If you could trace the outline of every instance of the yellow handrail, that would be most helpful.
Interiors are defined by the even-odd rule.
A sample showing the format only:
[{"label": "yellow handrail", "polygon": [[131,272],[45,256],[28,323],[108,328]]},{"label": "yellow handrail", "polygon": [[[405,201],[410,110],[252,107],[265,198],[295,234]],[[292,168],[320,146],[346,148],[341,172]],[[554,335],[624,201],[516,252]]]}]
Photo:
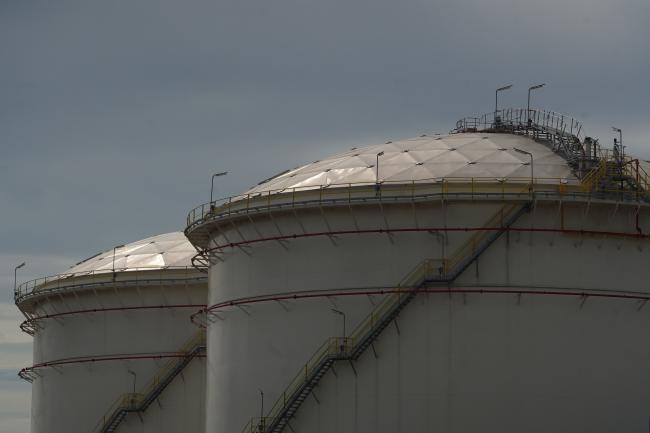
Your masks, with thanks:
[{"label": "yellow handrail", "polygon": [[[444,274],[448,276],[466,258],[474,254],[481,243],[491,232],[490,230],[478,230],[448,258],[444,260]],[[515,202],[511,204],[505,204],[484,224],[483,228],[488,229],[495,229],[501,227],[522,205]]]},{"label": "yellow handrail", "polygon": [[582,180],[582,186],[584,190],[588,192],[594,189],[594,188],[598,183],[606,174],[606,159],[603,158],[599,161],[598,166],[594,167]]}]

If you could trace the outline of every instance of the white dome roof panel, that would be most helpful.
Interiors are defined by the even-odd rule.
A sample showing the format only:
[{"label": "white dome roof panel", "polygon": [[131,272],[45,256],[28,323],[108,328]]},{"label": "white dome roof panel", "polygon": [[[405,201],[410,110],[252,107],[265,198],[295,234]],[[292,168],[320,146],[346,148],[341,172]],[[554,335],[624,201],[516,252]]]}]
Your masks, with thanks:
[{"label": "white dome roof panel", "polygon": [[533,154],[535,173],[535,178],[545,178],[577,180],[566,161],[546,146],[527,137],[510,134],[492,133],[460,133],[447,135],[419,137],[349,150],[293,170],[274,178],[247,191],[243,195],[271,191],[287,191],[294,188],[303,189],[318,188],[328,186],[361,183],[374,183],[376,179],[376,162],[378,153],[385,152],[379,159],[379,179],[385,181],[406,182],[458,177],[489,178],[524,178],[530,176],[529,156],[513,151],[515,147]]},{"label": "white dome roof panel", "polygon": [[113,248],[102,253],[87,259],[70,268],[66,273],[77,274],[96,272],[122,271],[151,270],[192,266],[191,259],[196,254],[196,250],[190,243],[182,232],[173,232],[156,236]]}]

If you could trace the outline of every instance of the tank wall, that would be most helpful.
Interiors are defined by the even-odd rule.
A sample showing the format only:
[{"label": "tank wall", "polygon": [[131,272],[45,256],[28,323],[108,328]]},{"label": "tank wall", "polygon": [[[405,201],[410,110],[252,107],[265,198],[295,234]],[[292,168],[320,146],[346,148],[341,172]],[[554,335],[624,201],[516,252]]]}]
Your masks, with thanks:
[{"label": "tank wall", "polygon": [[205,432],[205,406],[204,402],[206,381],[205,372],[205,358],[195,358],[169,386],[153,404],[141,415],[142,419],[135,414],[128,415],[118,429],[119,433],[147,433],[170,432]]},{"label": "tank wall", "polygon": [[587,301],[581,308],[580,298],[525,297],[519,304],[516,295],[484,295],[420,295],[408,305],[399,319],[400,334],[393,326],[386,330],[375,345],[377,358],[371,350],[366,351],[352,368],[347,362],[335,363],[336,374],[329,372],[299,410],[291,425],[295,431],[330,432],[475,432],[496,431],[541,433],[550,431],[631,432],[643,431],[648,427],[647,402],[650,397],[649,378],[643,373],[650,359],[650,349],[643,343],[650,320],[650,311],[637,311],[637,304],[629,301],[596,299]]},{"label": "tank wall", "polygon": [[[345,292],[394,286],[424,258],[441,259],[452,254],[472,236],[472,231],[447,231],[443,228],[482,227],[501,207],[500,203],[464,203],[404,205],[348,209],[327,209],[325,218],[318,212],[307,212],[296,215],[275,215],[273,219],[257,217],[252,224],[241,221],[236,230],[213,234],[212,243],[234,242],[241,235],[245,239],[316,232],[392,228],[436,228],[440,230],[310,237],[300,237],[281,243],[276,240],[258,243],[243,249],[227,249],[210,271],[209,305],[249,296],[295,293],[301,296],[316,290],[340,290],[331,296],[255,303],[222,309],[208,327],[208,350],[207,431],[240,431],[251,417],[260,415],[260,388],[264,391],[266,408],[270,407],[312,354],[327,338],[342,335],[342,318],[331,310],[345,311],[348,332],[382,300],[380,295],[345,296]],[[516,230],[500,237],[454,284],[453,288],[472,287],[523,289],[648,291],[637,275],[650,258],[648,240],[558,231],[564,229],[636,232],[633,209],[581,204],[538,203],[534,211],[523,215],[514,226]],[[528,309],[520,314],[516,327],[530,330],[531,344],[537,344],[537,364],[551,363],[578,335],[569,332],[562,341],[555,338],[562,326],[574,326],[572,320],[582,320],[585,335],[590,321],[621,320],[621,327],[629,327],[622,309],[607,307],[596,314],[585,314],[578,297],[549,301],[523,295]],[[431,336],[448,361],[464,355],[466,360],[484,357],[490,348],[475,345],[479,335],[523,353],[505,360],[503,371],[495,370],[497,376],[517,367],[529,354],[529,348],[502,328],[491,326],[471,332],[475,318],[462,319],[456,313]],[[513,395],[530,393],[530,385],[538,386],[540,403],[554,398],[548,376],[532,375],[531,383],[511,381],[512,389],[496,400],[504,405],[513,401]],[[372,416],[381,417],[378,407],[365,414],[360,410],[372,396],[356,389],[360,396],[352,406],[356,425],[344,424],[338,431],[364,431]],[[562,374],[579,376],[574,386],[590,380],[595,370],[580,370],[580,364],[597,354],[591,335],[587,335],[583,353]],[[389,388],[378,397],[399,407],[410,401],[424,413],[442,397],[431,390],[429,397],[407,396],[397,398]],[[510,308],[489,305],[479,308],[478,315],[492,315],[497,324],[509,320]],[[317,431],[330,431],[331,426],[314,411],[295,421],[318,424]],[[458,336],[459,346],[440,346],[438,339],[462,326],[469,327]],[[405,358],[412,351],[419,356],[422,345],[405,343],[406,331],[392,345],[406,345]],[[401,371],[400,357],[385,359],[385,371]],[[378,386],[389,387],[392,375],[366,377]],[[621,358],[647,355],[621,343]],[[456,371],[440,371],[454,381],[473,367],[469,364]],[[558,314],[566,317],[544,335],[544,325]],[[426,375],[428,368],[411,366],[405,374]],[[464,384],[462,404],[469,402],[472,386]],[[497,412],[486,412],[494,422],[505,422]],[[641,227],[650,226],[648,215],[640,214]],[[629,393],[631,399],[644,394],[638,381],[639,388]],[[636,313],[637,301],[627,301],[627,307]],[[521,299],[515,295],[507,295],[503,303]],[[590,395],[584,386],[580,395],[589,402]],[[348,416],[328,412],[329,419]],[[612,340],[623,328],[610,330]],[[478,382],[484,371],[474,372]],[[548,406],[561,412],[559,404]],[[402,314],[406,318],[409,314],[410,305]],[[424,357],[423,365],[435,360]],[[446,414],[451,423],[455,413]],[[569,313],[565,304],[576,308]],[[341,400],[347,395],[341,387]],[[426,314],[414,320],[426,320]]]},{"label": "tank wall", "polygon": [[[205,304],[206,286],[193,284],[188,286],[167,286],[108,289],[93,291],[81,290],[41,301],[36,310],[39,315],[73,311],[116,308],[114,311],[91,311],[38,321],[40,328],[34,336],[34,364],[70,358],[111,356],[115,360],[75,363],[37,369],[38,375],[33,383],[32,404],[32,433],[59,431],[89,433],[121,395],[133,392],[135,372],[135,389],[138,393],[171,358],[153,359],[155,355],[177,352],[199,329],[188,319],[199,307],[139,309],[146,306]],[[185,382],[178,376],[171,384],[182,383],[183,399],[189,405],[203,408],[205,395],[205,382],[196,379]],[[183,406],[176,402],[164,408],[166,418],[188,419]],[[193,360],[191,377],[204,375],[204,360]],[[178,432],[177,423],[169,422],[157,431]],[[175,401],[169,394],[172,385],[161,394],[161,400]],[[204,424],[202,416],[193,421],[192,425]],[[135,356],[141,359],[125,359]]]}]

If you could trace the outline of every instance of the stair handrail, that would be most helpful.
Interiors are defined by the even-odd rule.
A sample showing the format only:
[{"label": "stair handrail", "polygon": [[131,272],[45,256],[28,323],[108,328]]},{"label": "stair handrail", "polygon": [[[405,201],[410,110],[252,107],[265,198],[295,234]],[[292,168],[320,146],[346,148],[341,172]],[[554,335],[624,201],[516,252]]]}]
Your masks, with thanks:
[{"label": "stair handrail", "polygon": [[122,394],[114,401],[93,429],[93,433],[103,432],[111,423],[114,418],[122,411],[138,411],[148,399],[157,389],[160,384],[171,374],[175,367],[184,362],[187,357],[195,354],[195,351],[205,346],[206,338],[206,333],[205,329],[200,329],[176,351],[186,355],[179,358],[168,361],[158,370],[143,389],[139,392]]},{"label": "stair handrail", "polygon": [[305,383],[321,364],[331,357],[345,359],[354,352],[357,345],[361,342],[362,338],[378,324],[381,317],[388,312],[408,293],[412,292],[426,277],[426,271],[432,269],[432,264],[437,261],[433,259],[425,259],[408,273],[398,285],[398,289],[390,294],[377,306],[373,310],[347,337],[330,337],[319,347],[291,381],[287,387],[268,412],[266,416],[252,418],[243,429],[241,433],[252,433],[263,432],[266,426],[275,420],[288,401]]},{"label": "stair handrail", "polygon": [[598,165],[591,170],[582,178],[581,183],[583,190],[587,191],[591,191],[606,174],[607,161],[605,158],[601,158],[598,162]]},{"label": "stair handrail", "polygon": [[399,304],[404,296],[411,294],[413,290],[422,284],[432,272],[438,270],[440,266],[436,266],[443,261],[439,259],[425,259],[413,268],[402,280],[398,285],[398,288],[383,299],[381,303],[374,308],[357,326],[351,333],[349,337],[353,348],[357,346],[365,335],[372,330],[379,321],[383,315],[390,311],[394,306]]},{"label": "stair handrail", "polygon": [[443,276],[447,278],[453,277],[459,265],[465,260],[470,257],[476,252],[478,248],[489,234],[499,229],[504,228],[504,224],[508,221],[512,215],[522,207],[517,203],[510,204],[505,204],[483,225],[482,229],[478,230],[451,255],[442,261],[443,269]]},{"label": "stair handrail", "polygon": [[640,164],[638,164],[638,160],[631,158],[626,158],[625,164],[623,166],[623,172],[628,176],[634,179],[635,181],[640,183],[639,187],[646,192],[650,189],[650,177]]},{"label": "stair handrail", "polygon": [[[451,259],[425,259],[417,265],[403,277],[395,290],[391,291],[354,329],[348,336],[328,338],[311,357],[290,383],[265,416],[252,418],[243,429],[241,433],[264,433],[268,427],[278,418],[288,402],[304,386],[323,363],[331,359],[350,359],[359,354],[357,349],[387,314],[391,313],[394,307],[399,306],[406,296],[412,296],[419,287],[431,278],[431,274],[437,272],[441,282],[450,276],[455,277],[455,272],[449,273],[450,266],[459,266],[477,251],[476,246],[488,236],[488,230],[481,230],[476,233],[455,252]],[[516,210],[523,209],[518,203],[506,203],[485,223],[484,228],[492,228],[495,223],[500,220],[499,229],[505,229],[504,223],[510,220]]]}]

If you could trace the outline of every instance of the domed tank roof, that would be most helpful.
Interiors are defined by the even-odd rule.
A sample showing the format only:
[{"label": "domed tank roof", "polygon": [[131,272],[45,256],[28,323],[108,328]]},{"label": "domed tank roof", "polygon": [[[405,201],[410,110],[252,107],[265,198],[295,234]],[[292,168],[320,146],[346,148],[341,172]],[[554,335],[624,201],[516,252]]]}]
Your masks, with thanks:
[{"label": "domed tank roof", "polygon": [[525,179],[530,177],[529,155],[514,151],[514,147],[532,153],[534,162],[534,175],[537,183],[544,183],[544,178],[553,184],[564,178],[571,183],[577,180],[566,160],[552,151],[549,147],[525,136],[503,133],[482,133],[478,132],[428,136],[399,140],[350,150],[282,173],[261,183],[243,194],[252,194],[269,191],[279,192],[290,189],[308,189],[339,185],[375,183],[377,154],[383,152],[379,161],[379,181],[396,183],[418,181],[437,180],[443,178],[466,178],[499,179],[518,178]]},{"label": "domed tank roof", "polygon": [[151,270],[192,266],[191,259],[196,254],[196,250],[182,232],[172,232],[151,237],[116,247],[86,259],[71,267],[65,274],[82,274],[92,272],[110,272],[114,270],[119,272],[141,270]]}]

